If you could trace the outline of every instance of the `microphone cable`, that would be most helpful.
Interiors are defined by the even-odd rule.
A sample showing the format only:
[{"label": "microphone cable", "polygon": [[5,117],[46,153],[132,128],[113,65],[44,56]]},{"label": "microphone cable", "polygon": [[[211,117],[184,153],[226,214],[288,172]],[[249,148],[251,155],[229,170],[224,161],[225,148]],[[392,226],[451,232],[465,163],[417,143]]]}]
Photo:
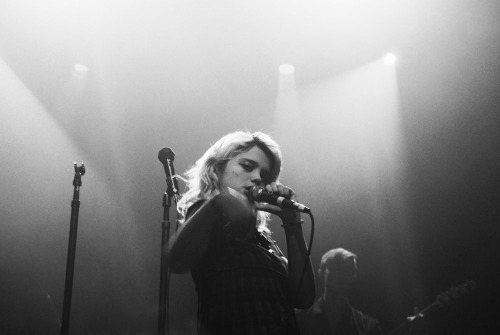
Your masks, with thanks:
[{"label": "microphone cable", "polygon": [[[305,274],[307,270],[312,249],[314,234],[314,216],[313,216],[311,211],[310,211],[306,213],[310,216],[311,224],[311,228],[310,232],[309,245],[307,246],[307,250],[304,261],[304,265],[300,279],[298,284],[297,291],[299,290],[300,290]],[[312,268],[312,263],[311,266]]]}]

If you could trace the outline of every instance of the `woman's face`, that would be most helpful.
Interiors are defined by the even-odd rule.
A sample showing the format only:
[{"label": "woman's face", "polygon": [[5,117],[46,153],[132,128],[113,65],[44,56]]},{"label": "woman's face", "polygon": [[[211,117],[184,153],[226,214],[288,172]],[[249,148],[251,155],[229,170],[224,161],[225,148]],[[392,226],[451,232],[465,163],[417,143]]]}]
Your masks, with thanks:
[{"label": "woman's face", "polygon": [[269,184],[269,182],[271,167],[271,162],[269,158],[258,146],[254,146],[249,150],[239,154],[228,161],[219,179],[220,181],[219,188],[231,188],[243,194],[253,186]]}]

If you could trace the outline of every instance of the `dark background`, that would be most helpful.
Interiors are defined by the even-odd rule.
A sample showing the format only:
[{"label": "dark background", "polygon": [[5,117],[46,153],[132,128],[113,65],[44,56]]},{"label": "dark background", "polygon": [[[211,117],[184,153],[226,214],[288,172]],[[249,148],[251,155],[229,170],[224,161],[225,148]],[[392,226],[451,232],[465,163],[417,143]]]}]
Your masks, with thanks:
[{"label": "dark background", "polygon": [[[163,168],[157,158],[158,150],[168,146],[174,150],[176,172],[182,173],[219,137],[238,128],[270,132],[282,145],[284,160],[283,183],[294,188],[300,200],[313,208],[316,232],[311,256],[316,267],[323,252],[336,247],[344,247],[358,254],[359,276],[351,298],[354,306],[379,319],[387,332],[411,315],[415,306],[423,308],[433,302],[438,294],[469,280],[475,280],[476,290],[429,314],[423,327],[431,334],[483,334],[496,325],[500,234],[500,7],[498,1],[361,1],[139,1],[1,1],[0,6],[0,334],[54,334],[61,319],[75,161],[87,166],[82,181],[70,334],[156,334],[159,282],[162,199],[166,186]],[[190,275],[173,275],[170,288],[171,334],[192,334],[196,323],[196,297]],[[279,75],[278,66],[284,62],[295,65],[295,76]],[[398,56],[396,65],[384,65],[380,58],[389,50]],[[282,229],[275,220],[270,224],[276,239],[284,248]],[[74,63],[86,64],[89,73],[75,73]],[[305,216],[307,239],[310,220]]]}]

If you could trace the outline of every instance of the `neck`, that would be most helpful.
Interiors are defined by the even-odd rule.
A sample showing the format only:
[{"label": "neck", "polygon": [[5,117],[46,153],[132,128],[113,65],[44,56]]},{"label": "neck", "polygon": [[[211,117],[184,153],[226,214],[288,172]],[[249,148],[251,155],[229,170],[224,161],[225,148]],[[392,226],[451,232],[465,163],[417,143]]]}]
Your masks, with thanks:
[{"label": "neck", "polygon": [[322,298],[325,303],[330,306],[342,307],[349,304],[349,302],[348,295],[344,292],[336,292],[328,291],[326,290],[323,295]]},{"label": "neck", "polygon": [[349,300],[345,294],[329,294],[325,293],[322,297],[323,301],[323,310],[327,317],[331,328],[335,329],[340,321],[344,319],[347,310],[349,306]]}]

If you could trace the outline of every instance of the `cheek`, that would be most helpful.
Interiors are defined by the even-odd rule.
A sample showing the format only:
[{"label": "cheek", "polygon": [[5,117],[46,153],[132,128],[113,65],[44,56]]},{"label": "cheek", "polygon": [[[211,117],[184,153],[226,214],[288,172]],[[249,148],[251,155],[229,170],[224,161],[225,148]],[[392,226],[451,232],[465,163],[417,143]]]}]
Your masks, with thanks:
[{"label": "cheek", "polygon": [[243,174],[242,173],[241,169],[237,166],[231,166],[230,168],[229,166],[228,174],[230,177],[235,178],[239,177]]},{"label": "cheek", "polygon": [[227,168],[225,172],[222,179],[223,184],[227,185],[225,186],[233,185],[234,182],[237,181],[240,175],[238,171],[236,171],[236,169],[229,167]]}]

